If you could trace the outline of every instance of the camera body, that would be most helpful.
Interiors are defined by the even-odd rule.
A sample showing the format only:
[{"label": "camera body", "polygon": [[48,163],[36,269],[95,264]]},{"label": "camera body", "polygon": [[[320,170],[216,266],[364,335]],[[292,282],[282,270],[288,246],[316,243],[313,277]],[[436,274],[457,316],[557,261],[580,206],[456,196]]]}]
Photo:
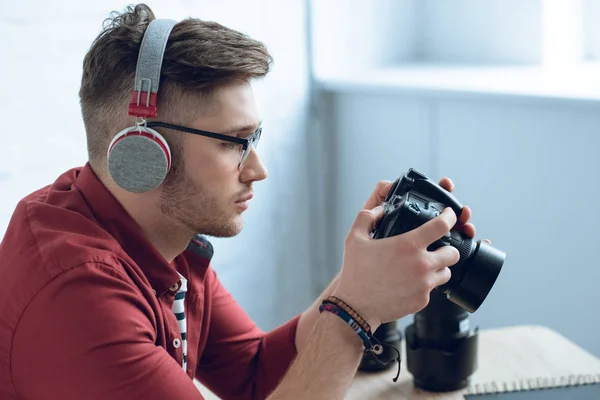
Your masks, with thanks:
[{"label": "camera body", "polygon": [[[371,236],[376,239],[394,236],[414,229],[436,217],[447,207],[451,207],[459,219],[463,206],[452,194],[421,173],[413,169],[409,169],[407,173],[394,182],[383,204],[384,210],[384,215],[375,227]],[[452,228],[452,230],[429,246],[428,250],[432,251],[442,246],[453,246],[460,252],[460,259],[455,265],[451,266],[452,276],[448,283],[434,289],[445,293],[449,300],[470,312],[474,312],[482,303],[493,285],[502,267],[506,255],[482,240],[477,241]]]},{"label": "camera body", "polygon": [[[477,311],[496,281],[505,259],[505,253],[492,247],[489,243],[469,237],[453,228],[445,235],[429,245],[428,250],[433,251],[442,246],[453,246],[460,252],[460,260],[451,267],[452,277],[447,283],[434,289],[427,307],[415,314],[414,323],[408,326],[405,333],[407,362],[408,369],[413,375],[415,386],[427,390],[439,392],[461,389],[468,385],[469,378],[476,368],[478,331],[469,327],[468,312]],[[410,168],[407,173],[394,182],[383,204],[384,214],[371,233],[374,240],[397,235],[410,231],[435,218],[447,207],[451,207],[459,219],[464,207],[452,194],[416,170]],[[371,355],[365,354],[359,368],[364,371],[376,371],[385,368],[376,363]],[[383,325],[374,333],[377,338],[380,329],[385,337],[398,332],[395,321]],[[394,346],[400,339],[401,334],[394,337]]]}]

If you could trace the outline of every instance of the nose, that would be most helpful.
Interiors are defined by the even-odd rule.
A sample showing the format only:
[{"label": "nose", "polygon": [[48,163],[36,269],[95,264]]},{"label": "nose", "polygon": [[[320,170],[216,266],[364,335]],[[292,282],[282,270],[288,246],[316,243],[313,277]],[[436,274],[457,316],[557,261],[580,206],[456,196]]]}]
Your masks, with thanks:
[{"label": "nose", "polygon": [[268,175],[268,173],[265,167],[262,163],[254,147],[252,147],[244,163],[243,163],[240,175],[240,180],[244,183],[259,181],[266,179]]}]

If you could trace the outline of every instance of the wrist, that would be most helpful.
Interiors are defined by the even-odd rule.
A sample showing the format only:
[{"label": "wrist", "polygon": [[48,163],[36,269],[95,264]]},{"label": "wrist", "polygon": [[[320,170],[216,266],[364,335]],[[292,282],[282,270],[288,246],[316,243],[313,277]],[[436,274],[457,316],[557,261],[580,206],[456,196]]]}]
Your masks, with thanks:
[{"label": "wrist", "polygon": [[[360,338],[361,343],[364,348],[365,353],[372,353],[379,362],[385,364],[377,356],[383,353],[385,344],[382,344],[378,339],[373,336],[374,331],[379,327],[380,321],[372,317],[367,321],[351,306],[345,301],[334,295],[325,299],[322,303],[319,309],[323,314],[331,314],[337,317],[346,327],[351,329],[346,329],[347,332],[354,331],[355,337]],[[398,364],[398,372],[393,381],[396,382],[400,373],[400,351],[392,345],[386,344],[396,351]]]},{"label": "wrist", "polygon": [[346,343],[353,348],[362,353],[365,348],[361,339],[344,320],[329,312],[323,312],[320,316],[321,324],[327,327],[328,330],[335,332],[334,335],[339,336],[342,340],[342,342]]},{"label": "wrist", "polygon": [[381,321],[376,317],[374,312],[370,312],[370,311],[366,305],[358,299],[351,295],[342,291],[335,290],[331,295],[340,299],[351,307],[365,320],[369,327],[372,333],[381,325]]}]

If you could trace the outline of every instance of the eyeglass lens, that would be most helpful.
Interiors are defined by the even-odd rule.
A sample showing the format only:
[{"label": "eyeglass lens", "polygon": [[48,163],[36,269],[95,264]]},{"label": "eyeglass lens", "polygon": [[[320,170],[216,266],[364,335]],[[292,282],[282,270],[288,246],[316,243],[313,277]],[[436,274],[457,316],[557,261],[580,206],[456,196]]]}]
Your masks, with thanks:
[{"label": "eyeglass lens", "polygon": [[239,166],[241,167],[244,162],[249,154],[251,150],[252,147],[257,148],[258,143],[260,139],[262,131],[262,129],[260,129],[260,130],[256,132],[257,133],[250,138],[249,137],[249,142],[247,148],[243,151],[241,159]]}]

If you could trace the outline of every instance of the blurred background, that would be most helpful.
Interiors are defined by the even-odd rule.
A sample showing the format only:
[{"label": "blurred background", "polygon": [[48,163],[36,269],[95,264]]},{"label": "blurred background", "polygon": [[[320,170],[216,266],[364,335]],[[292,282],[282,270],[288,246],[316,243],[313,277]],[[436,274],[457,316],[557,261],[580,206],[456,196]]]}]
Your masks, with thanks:
[{"label": "blurred background", "polygon": [[[599,239],[600,214],[594,202],[600,197],[600,70],[600,0],[221,0],[147,0],[157,17],[180,19],[192,16],[221,23],[263,41],[276,59],[272,73],[254,86],[265,129],[259,152],[271,175],[258,185],[242,234],[232,239],[213,239],[216,252],[213,264],[222,281],[262,329],[272,329],[305,309],[340,269],[346,232],[379,179],[395,180],[411,166],[436,180],[448,175],[455,181],[457,198],[472,208],[478,238],[486,237],[507,253],[506,264],[487,300],[472,317],[472,323],[484,328],[521,324],[545,324],[600,357],[600,282]],[[3,235],[18,200],[33,190],[51,183],[60,173],[86,162],[85,136],[77,97],[83,57],[109,13],[131,4],[118,0],[0,1],[0,116],[3,125],[0,164],[0,239]],[[400,322],[402,328],[412,321],[411,315]]]}]

